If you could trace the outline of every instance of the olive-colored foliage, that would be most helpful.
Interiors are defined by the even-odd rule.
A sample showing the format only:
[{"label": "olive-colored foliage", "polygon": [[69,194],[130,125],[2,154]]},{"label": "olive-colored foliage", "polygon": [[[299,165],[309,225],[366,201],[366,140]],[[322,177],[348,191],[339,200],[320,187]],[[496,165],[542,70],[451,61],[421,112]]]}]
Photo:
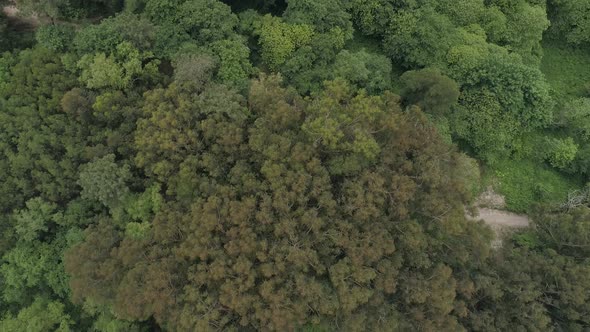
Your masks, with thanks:
[{"label": "olive-colored foliage", "polygon": [[402,86],[401,95],[410,103],[420,106],[425,112],[437,115],[443,115],[449,111],[457,102],[459,95],[459,87],[455,81],[443,75],[437,69],[425,69],[418,71],[410,71],[405,73],[401,76]]},{"label": "olive-colored foliage", "polygon": [[397,100],[395,96],[388,94],[385,98],[377,97],[367,97],[364,92],[357,93],[343,79],[326,83],[325,89],[311,104],[306,111],[308,117],[302,127],[302,131],[308,135],[318,145],[329,151],[349,152],[357,156],[358,160],[373,161],[380,152],[380,146],[373,136],[375,123],[385,122],[387,118],[382,118],[383,109],[387,103],[395,104]]},{"label": "olive-colored foliage", "polygon": [[181,85],[190,85],[199,90],[203,88],[205,84],[212,80],[217,64],[214,57],[205,54],[181,53],[173,60],[174,72],[174,80]]},{"label": "olive-colored foliage", "polygon": [[[135,159],[137,165],[144,168],[148,174],[154,175],[161,181],[165,183],[171,176],[177,172],[180,165],[186,158],[202,151],[205,147],[204,143],[218,135],[227,134],[239,135],[240,129],[218,125],[212,120],[206,121],[209,117],[221,119],[228,118],[244,118],[246,114],[241,96],[222,86],[210,86],[200,93],[190,93],[173,84],[166,89],[153,90],[146,94],[146,102],[144,108],[145,119],[141,119],[138,123],[135,139],[136,148],[138,153]],[[211,167],[215,166],[215,159],[210,159]],[[227,144],[231,144],[232,139],[228,138]],[[212,130],[221,130],[213,134]]]},{"label": "olive-colored foliage", "polygon": [[64,70],[59,58],[55,53],[43,48],[37,48],[21,52],[0,90],[0,152],[2,156],[0,163],[3,174],[0,180],[0,190],[4,198],[0,203],[0,210],[5,211],[22,207],[25,201],[36,196],[40,196],[50,202],[67,201],[76,191],[75,179],[81,156],[80,148],[86,138],[79,135],[82,130],[76,120],[60,110],[60,101],[63,94],[75,84],[75,78]]},{"label": "olive-colored foliage", "polygon": [[502,249],[502,257],[490,266],[497,274],[490,274],[478,278],[477,282],[480,286],[477,303],[471,303],[478,306],[477,312],[471,316],[470,328],[476,330],[485,329],[492,325],[499,330],[511,329],[524,330],[533,328],[539,330],[548,331],[556,329],[571,331],[582,331],[590,327],[590,321],[585,313],[589,311],[590,287],[587,275],[590,271],[588,246],[590,242],[589,230],[590,220],[588,207],[583,207],[567,212],[556,212],[545,209],[536,209],[532,215],[535,227],[524,234],[530,241],[517,241],[513,244],[509,243]]},{"label": "olive-colored foliage", "polygon": [[534,215],[536,234],[543,245],[556,251],[561,255],[569,256],[577,258],[586,258],[590,257],[590,226],[590,210],[586,207],[582,207],[563,213],[556,213],[543,209],[535,211]]},{"label": "olive-colored foliage", "polygon": [[[556,83],[554,95],[537,67],[541,56],[540,40],[548,24],[544,0],[300,0],[274,1],[165,0],[93,1],[71,0],[24,0],[18,4],[24,15],[39,11],[38,46],[21,52],[16,49],[28,46],[26,26],[0,20],[1,50],[12,50],[0,59],[0,331],[206,331],[210,330],[351,331],[462,331],[546,330],[583,331],[589,328],[588,207],[559,211],[538,208],[534,203],[561,203],[574,185],[567,172],[590,174],[590,149],[583,75],[584,50],[555,52],[554,44],[542,66]],[[491,229],[465,218],[465,207],[479,190],[479,164],[449,145],[453,138],[488,163],[511,210],[532,211],[533,227],[504,240],[504,247],[490,251]],[[577,0],[549,0],[547,9],[554,28],[551,35],[580,46],[585,44],[586,4]],[[250,77],[268,70],[282,73],[277,75]],[[554,59],[576,54],[557,65]],[[554,118],[552,95],[558,102]],[[551,126],[549,137],[541,129]]]},{"label": "olive-colored foliage", "polygon": [[[2,211],[2,258],[0,273],[2,278],[0,307],[4,318],[0,324],[2,331],[45,331],[55,329],[67,330],[68,326],[75,330],[86,330],[83,314],[69,303],[70,290],[68,286],[68,278],[63,267],[63,250],[81,240],[81,229],[92,223],[95,216],[101,212],[101,207],[78,199],[80,189],[76,183],[80,165],[87,162],[88,149],[99,142],[105,133],[98,133],[97,128],[105,129],[110,127],[96,119],[92,111],[93,95],[84,90],[75,87],[76,80],[72,73],[64,69],[59,54],[42,47],[16,53],[10,58],[11,66],[2,79],[0,94],[0,113],[2,132],[0,136],[1,166],[3,174],[0,184],[3,197],[0,203]],[[66,317],[63,321],[56,316],[60,305]],[[34,300],[39,297],[45,299],[42,305]]]},{"label": "olive-colored foliage", "polygon": [[[462,158],[439,141],[438,135],[418,110],[404,115],[395,96],[371,97],[339,80],[328,84],[325,93],[305,102],[292,90],[281,87],[278,76],[262,77],[251,84],[247,114],[238,102],[230,112],[227,92],[221,94],[214,86],[186,96],[175,87],[151,92],[145,111],[151,116],[140,124],[137,162],[158,180],[168,184],[168,195],[176,194],[177,202],[168,201],[156,215],[152,227],[137,238],[135,230],[118,231],[108,219],[87,230],[85,241],[73,247],[65,256],[75,300],[89,299],[113,306],[119,318],[142,320],[153,315],[162,327],[173,330],[199,330],[249,327],[259,329],[284,330],[323,320],[334,321],[350,330],[383,330],[395,325],[425,329],[458,329],[457,308],[461,306],[461,297],[469,294],[458,289],[471,281],[458,271],[487,257],[489,236],[478,225],[464,220],[462,202],[470,196],[462,181]],[[368,160],[364,168],[352,168],[346,173],[332,171],[337,160]],[[329,132],[319,133],[312,129],[319,120],[334,127]],[[455,251],[449,253],[444,244],[452,244]],[[212,105],[213,96],[225,97]],[[166,139],[160,142],[155,133]]]}]

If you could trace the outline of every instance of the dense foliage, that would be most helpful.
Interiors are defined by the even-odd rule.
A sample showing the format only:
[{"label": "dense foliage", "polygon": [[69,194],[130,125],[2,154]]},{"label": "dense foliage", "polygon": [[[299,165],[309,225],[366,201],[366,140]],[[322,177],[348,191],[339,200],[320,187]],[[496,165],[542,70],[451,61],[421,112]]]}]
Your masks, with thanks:
[{"label": "dense foliage", "polygon": [[[2,17],[0,28],[0,210],[0,331],[453,331],[584,331],[590,329],[590,190],[581,188],[590,174],[590,88],[576,76],[590,57],[590,7],[585,0],[416,0],[412,1],[278,0],[223,1],[215,0],[29,0],[17,2],[21,17]],[[508,209],[531,214],[532,226],[505,236],[502,248],[492,248],[495,233],[483,223],[467,219],[466,210],[489,181],[506,196]]]}]

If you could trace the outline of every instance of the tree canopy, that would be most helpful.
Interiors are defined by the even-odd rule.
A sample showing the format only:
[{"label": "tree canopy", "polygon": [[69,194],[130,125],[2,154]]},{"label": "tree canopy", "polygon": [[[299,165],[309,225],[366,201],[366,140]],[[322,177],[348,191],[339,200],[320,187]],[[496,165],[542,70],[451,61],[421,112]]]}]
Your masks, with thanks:
[{"label": "tree canopy", "polygon": [[[125,0],[29,0],[17,2],[18,16],[0,16],[0,210],[0,331],[98,331],[102,332],[199,331],[581,331],[590,330],[590,190],[584,186],[590,175],[590,93],[583,76],[588,43],[588,6],[585,1],[563,0],[350,0]],[[506,196],[506,209],[529,213],[530,227],[501,232],[470,216],[484,203],[477,197],[489,187]]]}]

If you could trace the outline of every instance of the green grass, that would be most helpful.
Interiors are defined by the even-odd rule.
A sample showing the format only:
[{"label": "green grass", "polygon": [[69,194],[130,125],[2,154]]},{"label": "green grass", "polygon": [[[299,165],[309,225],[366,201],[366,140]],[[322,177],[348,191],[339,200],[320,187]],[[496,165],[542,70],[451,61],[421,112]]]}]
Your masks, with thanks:
[{"label": "green grass", "polygon": [[542,163],[529,160],[504,160],[496,163],[487,170],[484,178],[487,182],[492,184],[499,193],[505,196],[507,209],[515,212],[524,213],[528,211],[534,203],[559,204],[565,201],[569,192],[580,187],[580,184],[575,180]]},{"label": "green grass", "polygon": [[590,83],[590,50],[586,49],[574,49],[558,42],[543,42],[544,55],[541,65],[541,69],[554,91],[557,98],[562,100],[568,97],[578,97],[583,95],[585,91],[586,85]]},{"label": "green grass", "polygon": [[[544,136],[560,134],[547,130],[543,130],[532,134],[529,138],[528,147],[519,160],[503,160],[488,167],[484,174],[485,185],[492,184],[499,193],[505,196],[507,209],[515,212],[526,213],[535,203],[548,204],[560,204],[566,199],[568,193],[582,186],[583,180],[571,175],[564,174],[544,163],[541,157],[534,155],[539,152],[539,140]],[[558,105],[572,98],[583,96],[587,91],[587,85],[590,81],[590,51],[586,49],[574,49],[558,41],[547,41],[543,43],[544,53],[541,68],[551,86]]]}]

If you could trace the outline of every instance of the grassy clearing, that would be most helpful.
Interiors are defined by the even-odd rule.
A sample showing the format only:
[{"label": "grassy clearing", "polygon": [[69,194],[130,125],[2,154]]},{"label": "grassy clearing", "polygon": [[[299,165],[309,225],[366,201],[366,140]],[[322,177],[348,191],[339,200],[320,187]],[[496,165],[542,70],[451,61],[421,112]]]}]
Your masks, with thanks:
[{"label": "grassy clearing", "polygon": [[[515,212],[526,213],[534,203],[559,204],[565,200],[568,193],[582,186],[583,180],[560,172],[540,160],[539,156],[534,155],[536,150],[540,148],[535,141],[545,136],[559,134],[549,131],[541,131],[532,135],[527,144],[534,148],[528,154],[524,152],[523,158],[518,160],[503,160],[488,167],[484,174],[485,185],[492,185],[501,194],[505,196],[507,209]],[[552,88],[554,97],[559,105],[570,99],[579,97],[588,93],[588,83],[590,83],[590,50],[582,49],[573,49],[558,41],[545,41],[543,45],[544,49],[544,55],[541,65],[541,69]]]},{"label": "grassy clearing", "polygon": [[484,177],[484,181],[493,186],[501,194],[505,196],[507,209],[519,213],[525,213],[531,208],[534,203],[559,204],[565,201],[569,192],[580,187],[579,182],[538,161],[526,160],[504,160],[496,163],[485,172]]},{"label": "grassy clearing", "polygon": [[558,100],[582,96],[588,91],[587,87],[590,82],[590,50],[586,49],[574,49],[558,42],[553,41],[543,43],[544,54],[541,66],[542,71],[551,85]]}]

